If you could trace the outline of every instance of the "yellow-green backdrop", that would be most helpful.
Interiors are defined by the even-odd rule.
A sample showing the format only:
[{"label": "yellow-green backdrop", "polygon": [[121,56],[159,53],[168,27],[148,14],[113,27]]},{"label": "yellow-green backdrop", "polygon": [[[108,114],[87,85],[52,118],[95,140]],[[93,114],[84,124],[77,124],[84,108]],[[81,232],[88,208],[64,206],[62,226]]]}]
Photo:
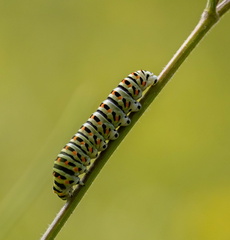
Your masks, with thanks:
[{"label": "yellow-green backdrop", "polygon": [[[146,69],[158,74],[166,64],[196,24],[206,3],[205,0],[200,1],[118,0],[114,1],[102,0],[69,1],[51,0],[1,0],[0,5],[0,115],[1,156],[0,219],[0,239],[9,240],[26,240],[39,239],[63,204],[52,192],[52,167],[54,159],[60,150],[120,80],[131,72],[140,69]],[[59,235],[56,239],[113,240],[137,240],[141,239],[172,240],[198,240],[211,239],[225,240],[230,239],[230,150],[229,146],[230,126],[230,100],[229,57],[230,53],[229,14],[222,20],[199,45],[154,102],[109,161]]]}]

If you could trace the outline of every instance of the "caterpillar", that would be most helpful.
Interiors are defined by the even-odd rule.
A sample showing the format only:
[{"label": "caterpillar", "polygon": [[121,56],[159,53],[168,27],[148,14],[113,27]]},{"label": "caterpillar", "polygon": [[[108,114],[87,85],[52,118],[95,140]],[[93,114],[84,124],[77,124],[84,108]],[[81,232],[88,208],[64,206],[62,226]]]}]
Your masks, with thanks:
[{"label": "caterpillar", "polygon": [[125,126],[129,125],[131,121],[128,115],[131,112],[135,112],[141,110],[141,105],[137,100],[142,97],[142,93],[148,86],[157,84],[157,76],[148,71],[143,70],[139,70],[130,74],[120,82],[116,88],[112,90],[107,99],[102,102],[98,108],[80,128],[78,131],[63,148],[57,157],[54,163],[53,172],[54,181],[53,190],[61,199],[66,200],[71,197],[74,185],[83,184],[79,176],[87,171],[87,168],[90,164],[91,160],[97,158],[98,154],[106,149],[109,140],[115,140],[119,135],[117,130],[121,126]]}]

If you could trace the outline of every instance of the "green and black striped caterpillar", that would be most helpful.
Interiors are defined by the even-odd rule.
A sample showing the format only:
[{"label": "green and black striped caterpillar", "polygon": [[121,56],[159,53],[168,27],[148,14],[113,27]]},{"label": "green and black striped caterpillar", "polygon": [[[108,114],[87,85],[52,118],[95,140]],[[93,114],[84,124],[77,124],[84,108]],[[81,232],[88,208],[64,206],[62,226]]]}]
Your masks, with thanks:
[{"label": "green and black striped caterpillar", "polygon": [[54,163],[53,171],[54,181],[53,190],[61,199],[65,200],[72,196],[73,186],[77,184],[82,184],[79,175],[86,172],[91,160],[97,157],[99,153],[107,148],[107,142],[110,140],[115,140],[119,135],[116,129],[120,126],[127,126],[131,121],[127,114],[141,110],[141,105],[137,100],[141,98],[143,92],[148,86],[157,84],[157,76],[148,71],[140,70],[130,74],[126,78],[122,80],[116,88],[112,90],[107,99],[101,103],[97,110],[90,117],[64,147],[58,155]]}]

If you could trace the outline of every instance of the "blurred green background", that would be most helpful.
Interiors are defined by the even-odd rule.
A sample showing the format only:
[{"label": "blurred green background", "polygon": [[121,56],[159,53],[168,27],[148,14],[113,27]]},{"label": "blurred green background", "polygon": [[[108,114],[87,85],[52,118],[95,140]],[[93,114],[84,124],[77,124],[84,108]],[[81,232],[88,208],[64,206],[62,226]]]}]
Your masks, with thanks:
[{"label": "blurred green background", "polygon": [[[1,151],[0,232],[0,239],[8,240],[15,239],[39,239],[64,203],[52,191],[52,167],[54,159],[60,150],[121,79],[131,72],[140,69],[147,69],[158,75],[191,31],[197,22],[207,1],[159,1],[155,0],[99,1],[87,0],[83,1],[3,0],[0,3],[0,61],[1,65],[0,110]],[[199,45],[126,138],[104,168],[56,239],[112,240],[123,239],[129,240],[150,239],[165,240],[216,239],[221,240],[230,239],[230,150],[229,145],[230,123],[230,102],[229,60],[230,50],[229,13],[220,22]]]}]

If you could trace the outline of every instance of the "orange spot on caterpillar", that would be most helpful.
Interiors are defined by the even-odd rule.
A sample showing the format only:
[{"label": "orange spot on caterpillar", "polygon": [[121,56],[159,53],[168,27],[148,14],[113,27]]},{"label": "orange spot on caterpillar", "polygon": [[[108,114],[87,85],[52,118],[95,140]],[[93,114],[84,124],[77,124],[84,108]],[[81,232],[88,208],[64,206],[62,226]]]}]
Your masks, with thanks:
[{"label": "orange spot on caterpillar", "polygon": [[79,172],[79,168],[76,167],[74,168],[73,169],[74,172]]}]

